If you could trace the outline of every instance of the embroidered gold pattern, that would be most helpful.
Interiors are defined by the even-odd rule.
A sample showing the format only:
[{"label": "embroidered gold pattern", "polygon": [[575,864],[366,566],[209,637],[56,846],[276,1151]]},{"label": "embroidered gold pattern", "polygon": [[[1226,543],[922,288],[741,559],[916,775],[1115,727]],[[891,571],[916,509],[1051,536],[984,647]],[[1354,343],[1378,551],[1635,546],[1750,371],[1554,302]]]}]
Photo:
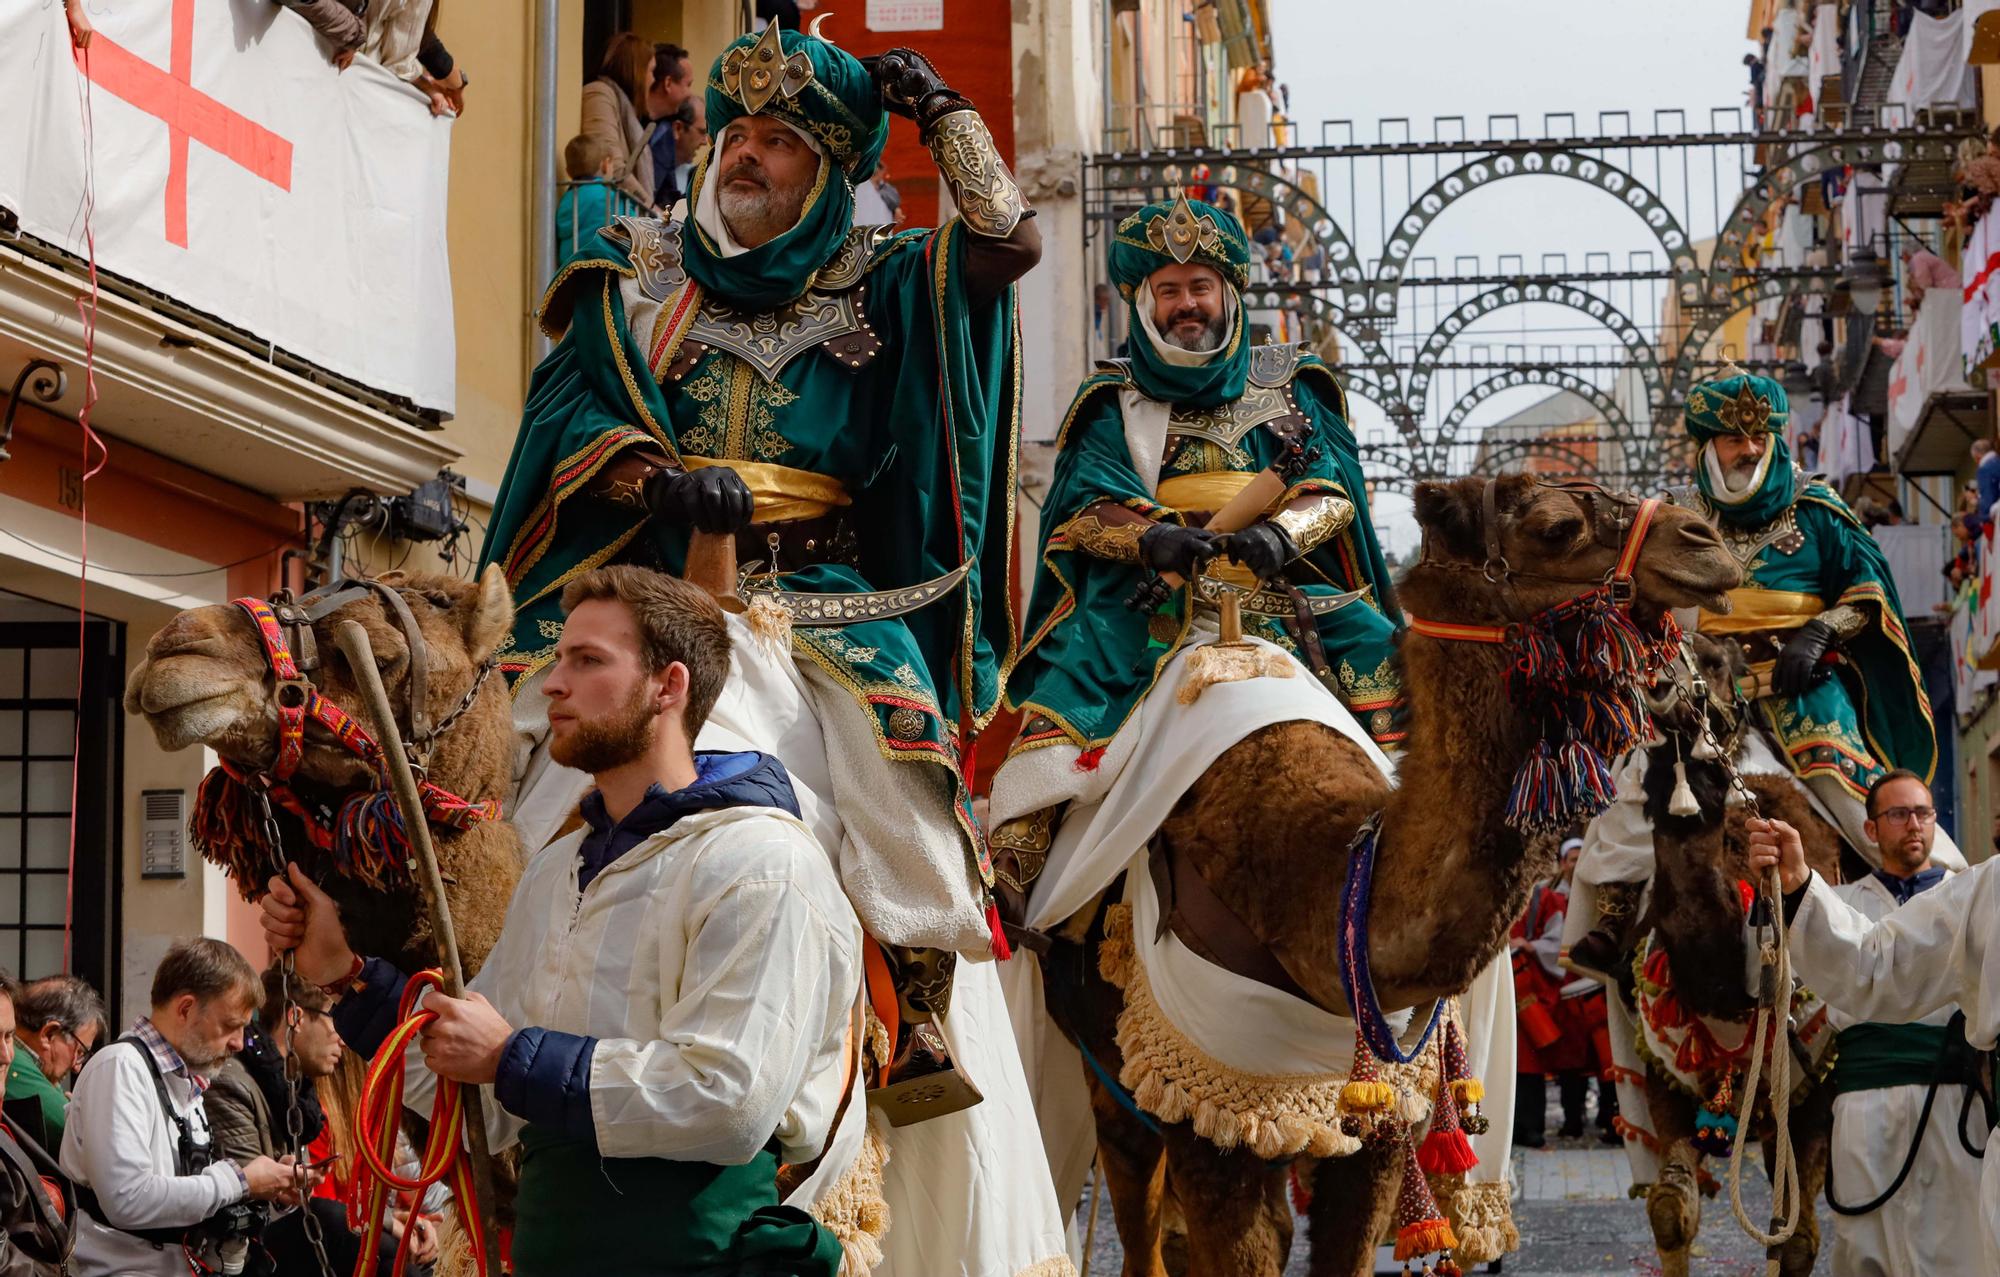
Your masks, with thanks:
[{"label": "embroidered gold pattern", "polygon": [[724,460],[778,461],[790,451],[792,445],[777,428],[779,411],[795,403],[799,396],[781,383],[764,381],[749,364],[724,351],[706,358],[698,371],[681,385],[681,392],[698,404],[697,423],[681,432],[681,445],[688,454]]},{"label": "embroidered gold pattern", "polygon": [[1343,659],[1336,673],[1341,685],[1351,699],[1365,701],[1396,697],[1401,694],[1400,680],[1390,660],[1385,658],[1371,673],[1364,675],[1358,672],[1349,661]]},{"label": "embroidered gold pattern", "polygon": [[1269,520],[1289,536],[1299,554],[1304,555],[1339,534],[1351,525],[1355,516],[1354,505],[1344,497],[1328,493],[1306,507],[1281,510]]},{"label": "embroidered gold pattern", "polygon": [[1002,239],[1012,233],[1026,211],[1025,201],[981,117],[970,109],[952,112],[936,121],[926,143],[949,188],[966,229],[983,236]]},{"label": "embroidered gold pattern", "polygon": [[1841,641],[1851,639],[1867,628],[1867,616],[1861,609],[1852,605],[1840,605],[1822,612],[1815,618],[1827,624]]},{"label": "embroidered gold pattern", "polygon": [[1139,560],[1139,542],[1149,525],[1142,522],[1117,522],[1106,525],[1095,513],[1087,511],[1073,518],[1064,532],[1071,546],[1102,559],[1134,563]]}]

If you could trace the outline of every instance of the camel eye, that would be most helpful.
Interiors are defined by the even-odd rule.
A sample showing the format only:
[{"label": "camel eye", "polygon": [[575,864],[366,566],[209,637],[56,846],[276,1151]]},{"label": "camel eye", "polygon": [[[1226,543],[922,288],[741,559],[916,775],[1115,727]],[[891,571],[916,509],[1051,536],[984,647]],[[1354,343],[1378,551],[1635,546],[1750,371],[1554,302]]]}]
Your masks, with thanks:
[{"label": "camel eye", "polygon": [[1553,545],[1566,545],[1577,539],[1583,531],[1583,524],[1580,518],[1570,517],[1556,520],[1539,530],[1538,535],[1546,542]]}]

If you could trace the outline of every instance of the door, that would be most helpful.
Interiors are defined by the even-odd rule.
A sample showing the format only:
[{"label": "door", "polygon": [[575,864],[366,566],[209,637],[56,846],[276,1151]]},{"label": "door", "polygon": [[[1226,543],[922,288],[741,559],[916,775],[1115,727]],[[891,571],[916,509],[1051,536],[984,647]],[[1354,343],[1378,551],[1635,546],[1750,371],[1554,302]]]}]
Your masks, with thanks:
[{"label": "door", "polygon": [[116,1007],[116,941],[122,745],[123,625],[93,616],[80,629],[75,610],[0,591],[0,967],[18,979],[31,979],[63,971],[65,922],[70,928],[70,970],[86,979]]}]

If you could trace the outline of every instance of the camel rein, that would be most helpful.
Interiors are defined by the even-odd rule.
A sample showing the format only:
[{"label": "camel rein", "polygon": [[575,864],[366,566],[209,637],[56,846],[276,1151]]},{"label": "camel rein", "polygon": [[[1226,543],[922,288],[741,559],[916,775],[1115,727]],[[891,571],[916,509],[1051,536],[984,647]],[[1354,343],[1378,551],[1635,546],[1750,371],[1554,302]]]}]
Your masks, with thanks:
[{"label": "camel rein", "polygon": [[[1804,1204],[1795,1151],[1789,1129],[1793,1061],[1788,1032],[1791,966],[1778,869],[1773,865],[1760,885],[1761,904],[1768,923],[1760,923],[1754,910],[1750,922],[1762,932],[1768,924],[1769,935],[1759,935],[1760,981],[1749,1041],[1747,1073],[1734,1133],[1727,1176],[1732,1214],[1746,1235],[1769,1250],[1790,1241],[1802,1220]],[[1747,1135],[1751,1124],[1764,1057],[1768,1052],[1771,1072],[1765,1082],[1774,1124],[1774,1152],[1770,1167],[1774,1218],[1780,1221],[1772,1232],[1765,1232],[1751,1220],[1742,1202],[1741,1179]],[[1756,820],[1765,820],[1760,806],[1713,728],[1705,680],[1690,660],[1691,685],[1678,693],[1697,707],[1699,730],[1731,786]],[[1780,1258],[1771,1256],[1767,1265],[1767,1277],[1778,1277]],[[1786,1001],[1781,1015],[1779,999]]]}]

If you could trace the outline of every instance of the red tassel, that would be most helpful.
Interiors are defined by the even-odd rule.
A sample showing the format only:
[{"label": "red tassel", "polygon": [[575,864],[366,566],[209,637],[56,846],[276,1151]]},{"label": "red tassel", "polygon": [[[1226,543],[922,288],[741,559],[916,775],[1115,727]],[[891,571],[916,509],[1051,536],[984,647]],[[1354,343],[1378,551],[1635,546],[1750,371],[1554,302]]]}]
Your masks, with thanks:
[{"label": "red tassel", "polygon": [[1418,1163],[1423,1171],[1431,1175],[1462,1174],[1478,1165],[1478,1158],[1464,1133],[1454,1124],[1449,1130],[1435,1127],[1427,1134],[1417,1152]]},{"label": "red tassel", "polygon": [[996,904],[989,902],[986,911],[994,957],[1001,962],[1011,958],[1011,948],[1005,936],[1002,922]]},{"label": "red tassel", "polygon": [[1744,913],[1748,914],[1752,911],[1755,895],[1755,889],[1749,881],[1744,879],[1738,879],[1736,884]]},{"label": "red tassel", "polygon": [[1419,1165],[1419,1160],[1405,1131],[1404,1142],[1406,1155],[1402,1183],[1395,1211],[1397,1230],[1394,1254],[1397,1261],[1405,1261],[1417,1256],[1456,1248],[1458,1242],[1448,1222],[1439,1208]]},{"label": "red tassel", "polygon": [[1082,772],[1096,771],[1100,766],[1107,746],[1099,746],[1081,751],[1073,765],[1075,770]]},{"label": "red tassel", "polygon": [[1302,1216],[1307,1215],[1310,1209],[1312,1198],[1311,1185],[1300,1175],[1297,1161],[1288,1169],[1288,1186],[1295,1214]]}]

